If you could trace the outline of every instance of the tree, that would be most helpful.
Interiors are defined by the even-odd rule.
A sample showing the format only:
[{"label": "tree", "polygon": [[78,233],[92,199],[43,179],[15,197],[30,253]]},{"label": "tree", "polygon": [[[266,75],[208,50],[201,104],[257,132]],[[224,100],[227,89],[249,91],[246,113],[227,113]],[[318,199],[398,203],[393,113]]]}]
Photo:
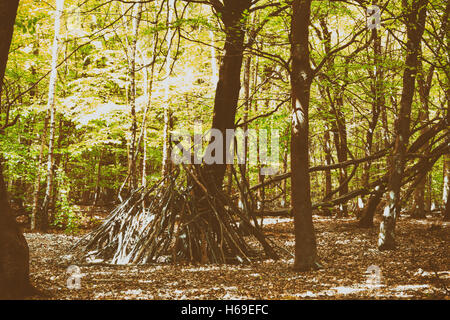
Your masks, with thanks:
[{"label": "tree", "polygon": [[136,171],[137,153],[138,148],[136,139],[137,131],[136,104],[137,93],[136,82],[136,65],[137,47],[139,31],[139,26],[142,15],[142,2],[140,2],[136,5],[132,5],[136,7],[136,9],[133,13],[132,17],[133,23],[133,31],[131,45],[131,59],[129,71],[130,75],[130,90],[129,94],[130,98],[132,123],[131,126],[131,138],[128,159],[128,171],[127,175],[129,180],[129,184],[131,191],[137,187],[137,169]]},{"label": "tree", "polygon": [[411,109],[415,88],[415,82],[418,66],[418,59],[422,37],[425,28],[426,8],[429,0],[413,0],[411,4],[404,0],[402,4],[405,15],[406,32],[407,36],[405,67],[403,74],[403,86],[399,112],[395,127],[395,144],[392,157],[389,180],[387,188],[388,196],[388,203],[384,210],[383,220],[380,226],[380,230],[378,242],[378,248],[381,250],[389,250],[395,248],[395,238],[394,233],[396,220],[400,214],[401,206],[400,194],[406,161],[407,149],[410,136],[410,125]]},{"label": "tree", "polygon": [[292,172],[291,179],[291,200],[294,219],[295,245],[295,254],[294,269],[301,271],[311,270],[317,267],[317,253],[315,233],[312,220],[312,211],[310,187],[309,166],[309,109],[311,85],[313,74],[310,64],[309,41],[308,43],[311,7],[311,0],[294,0],[292,4],[293,15],[291,25],[291,53],[292,61],[291,80],[292,110],[291,163]]},{"label": "tree", "polygon": [[49,224],[49,220],[48,213],[51,201],[54,179],[54,167],[53,169],[54,153],[55,127],[55,118],[56,114],[55,105],[57,75],[58,51],[60,40],[60,32],[61,18],[64,7],[64,0],[56,0],[55,22],[54,27],[54,37],[52,51],[51,73],[50,76],[48,94],[48,101],[47,106],[49,114],[49,142],[48,147],[47,170],[47,178],[45,195],[39,219],[37,219],[37,224],[36,226],[38,230],[47,231]]},{"label": "tree", "polygon": [[[6,186],[3,174],[2,157],[0,157],[0,299],[4,299],[19,298],[31,292],[33,288],[30,283],[29,276],[29,251],[27,243],[23,235],[19,229],[12,215],[12,210],[9,204]],[[3,82],[8,57],[9,49],[14,29],[14,24],[19,0],[7,1],[0,2],[0,81]],[[5,123],[2,128],[2,131],[11,124]],[[3,87],[3,84],[0,88],[0,95]]]},{"label": "tree", "polygon": [[163,115],[164,119],[163,136],[163,147],[162,170],[162,174],[165,175],[169,173],[170,169],[170,138],[171,122],[170,118],[171,118],[169,105],[170,101],[169,99],[170,85],[170,78],[172,70],[172,41],[173,33],[171,24],[173,23],[173,12],[175,3],[174,0],[169,0],[167,4],[167,25],[168,27],[166,35],[167,53],[165,59],[165,68],[164,91],[164,106]]},{"label": "tree", "polygon": [[[212,128],[217,129],[225,136],[226,130],[235,128],[235,119],[241,84],[240,77],[243,60],[244,42],[245,32],[244,28],[246,18],[245,13],[248,12],[252,4],[252,0],[226,0],[223,4],[218,1],[211,1],[211,4],[218,13],[225,27],[225,34],[224,55],[219,70],[219,78],[215,94]],[[222,164],[213,164],[206,167],[207,171],[211,172],[213,187],[221,188],[226,170],[225,160]],[[225,142],[222,153],[224,157],[227,153]]]}]

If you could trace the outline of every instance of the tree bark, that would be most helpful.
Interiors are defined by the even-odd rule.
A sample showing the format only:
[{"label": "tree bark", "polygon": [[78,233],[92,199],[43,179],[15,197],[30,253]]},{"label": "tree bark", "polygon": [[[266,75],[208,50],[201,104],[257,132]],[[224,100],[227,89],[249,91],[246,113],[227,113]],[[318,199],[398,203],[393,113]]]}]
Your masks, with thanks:
[{"label": "tree bark", "polygon": [[[337,151],[337,156],[339,164],[348,160],[347,154],[348,154],[346,121],[342,111],[343,103],[343,97],[340,92],[339,95],[336,99],[337,100],[335,113],[336,119],[335,123],[334,139]],[[340,196],[344,195],[348,193],[348,178],[347,167],[343,167],[339,169],[339,194]],[[348,207],[346,203],[340,205],[337,217],[346,217],[348,214]]]},{"label": "tree bark", "polygon": [[[374,134],[377,126],[381,110],[385,108],[384,86],[383,82],[384,80],[384,76],[382,62],[381,38],[376,28],[372,30],[372,31],[375,72],[370,74],[372,79],[371,89],[373,102],[372,105],[371,119],[369,125],[369,129],[366,134],[366,140],[365,153],[368,157],[372,152]],[[370,179],[370,175],[371,161],[369,161],[364,164],[364,171],[362,181],[364,187],[368,186]]]},{"label": "tree bark", "polygon": [[137,187],[137,170],[136,165],[137,157],[137,153],[136,151],[138,148],[136,140],[137,132],[136,101],[136,96],[137,92],[136,85],[136,67],[137,45],[138,39],[139,25],[141,20],[142,12],[142,2],[139,2],[136,6],[136,10],[133,15],[133,32],[131,44],[131,49],[130,78],[131,81],[130,86],[130,93],[131,115],[132,119],[131,128],[131,138],[128,159],[128,170],[127,174],[129,177],[129,189],[132,190]]},{"label": "tree bark", "polygon": [[165,73],[164,88],[164,101],[163,112],[164,116],[163,139],[163,150],[162,173],[164,177],[170,170],[170,119],[170,103],[169,99],[170,83],[170,76],[172,65],[171,51],[172,43],[172,25],[173,14],[174,0],[169,0],[168,5],[167,21],[168,27],[167,33],[166,35],[167,53],[165,61]]},{"label": "tree bark", "polygon": [[[449,200],[450,194],[450,153],[446,153],[443,158],[444,162],[443,167],[444,172],[443,173],[444,178],[443,189],[443,199],[444,217],[444,221],[450,221],[450,198]],[[450,124],[450,79],[447,79],[448,86],[446,91],[447,101],[447,134],[449,130],[448,127]]]},{"label": "tree bark", "polygon": [[312,70],[310,64],[309,41],[308,43],[311,7],[311,0],[294,0],[292,5],[293,13],[291,25],[291,49],[292,67],[291,74],[292,118],[291,155],[291,166],[292,170],[291,179],[291,200],[294,219],[295,245],[295,253],[294,270],[305,271],[316,268],[317,262],[316,238],[312,220],[312,209],[310,189],[309,164],[309,121],[308,117],[310,94],[312,78]]},{"label": "tree bark", "polygon": [[10,0],[8,1],[1,1],[0,4],[0,54],[0,80],[3,80],[6,68],[8,57],[9,50],[12,38],[17,9],[18,8],[19,0]]},{"label": "tree bark", "polygon": [[54,32],[54,36],[52,52],[51,72],[49,81],[48,102],[47,107],[49,111],[50,118],[49,123],[49,143],[48,148],[47,171],[47,177],[46,190],[42,208],[39,219],[38,220],[37,229],[41,231],[46,231],[49,225],[48,212],[50,205],[52,194],[54,176],[53,171],[54,142],[55,134],[55,101],[56,89],[57,73],[58,53],[59,41],[60,43],[59,35],[61,22],[61,18],[64,8],[64,0],[57,0],[56,5]]},{"label": "tree bark", "polygon": [[[13,299],[20,298],[30,293],[34,290],[29,281],[29,251],[27,242],[14,219],[10,208],[6,186],[4,179],[2,158],[0,155],[0,299]],[[13,33],[15,21],[19,0],[0,1],[0,84],[2,84],[7,64],[8,55]],[[2,86],[0,85],[0,95],[1,97]]]},{"label": "tree bark", "polygon": [[[331,165],[332,160],[331,147],[330,132],[327,125],[326,127],[325,125],[324,141],[324,145],[325,145],[324,149],[325,155],[325,163],[327,166]],[[325,189],[324,196],[329,195],[332,191],[332,182],[331,171],[332,170],[329,169],[325,170]]]},{"label": "tree bark", "polygon": [[376,210],[380,202],[385,190],[383,188],[377,187],[381,189],[375,191],[369,198],[368,202],[364,210],[363,214],[361,218],[358,222],[358,226],[362,228],[369,228],[373,227],[373,219],[376,212]]},{"label": "tree bark", "polygon": [[[428,128],[427,124],[429,116],[428,100],[434,72],[434,67],[431,66],[425,78],[422,67],[419,68],[420,72],[417,79],[420,102],[419,115],[419,122],[422,127],[421,134],[427,132]],[[424,175],[419,177],[413,196],[413,206],[411,214],[411,217],[418,219],[422,219],[426,218],[425,212],[431,208],[426,207],[425,194],[426,186],[428,179],[428,174]],[[420,149],[420,153],[425,154],[429,153],[429,143],[425,143],[423,147]]]},{"label": "tree bark", "polygon": [[[442,203],[444,210],[444,221],[450,221],[450,203],[449,199],[450,195],[450,153],[446,153],[443,158],[444,163],[443,166],[444,171],[443,174],[444,179],[443,188],[443,203]],[[447,134],[450,133],[450,72],[450,67],[447,63],[446,70],[446,87],[445,92],[447,100],[446,120],[447,128]],[[447,2],[445,13],[443,17],[442,30],[445,36],[445,44],[447,45],[447,49],[450,45],[450,25],[449,21],[450,9],[450,2]],[[450,58],[450,54],[447,50],[446,57],[447,55],[447,62]]]},{"label": "tree bark", "polygon": [[31,221],[31,230],[34,232],[39,224],[38,219],[40,218],[39,213],[40,209],[39,204],[39,196],[41,189],[41,168],[43,165],[44,157],[44,153],[49,117],[47,111],[44,121],[44,126],[40,135],[40,140],[41,144],[40,147],[40,151],[38,161],[38,165],[34,184],[33,199],[33,203]]},{"label": "tree bark", "polygon": [[416,74],[417,74],[419,49],[425,26],[426,8],[428,0],[414,0],[409,7],[407,0],[403,0],[403,9],[406,14],[406,25],[407,33],[406,54],[405,69],[403,75],[403,84],[402,95],[400,103],[400,109],[395,126],[395,144],[393,152],[389,178],[387,190],[388,194],[388,203],[383,215],[383,220],[380,226],[380,230],[378,242],[378,248],[381,250],[390,250],[395,248],[395,223],[400,213],[401,207],[400,195],[403,175],[405,169],[407,149],[410,136],[410,126],[411,108],[414,94]]},{"label": "tree bark", "polygon": [[[245,31],[243,19],[245,18],[244,13],[249,10],[252,3],[252,0],[227,0],[222,7],[215,6],[219,13],[225,28],[226,35],[224,49],[224,54],[219,71],[219,79],[217,85],[215,96],[212,128],[220,131],[225,138],[226,130],[235,128],[235,118],[241,84],[240,77],[243,60],[244,42]],[[222,163],[216,163],[205,166],[205,170],[210,173],[215,187],[221,189],[224,178],[226,167],[225,161],[226,151],[226,143],[223,143],[222,153],[224,157]]]}]

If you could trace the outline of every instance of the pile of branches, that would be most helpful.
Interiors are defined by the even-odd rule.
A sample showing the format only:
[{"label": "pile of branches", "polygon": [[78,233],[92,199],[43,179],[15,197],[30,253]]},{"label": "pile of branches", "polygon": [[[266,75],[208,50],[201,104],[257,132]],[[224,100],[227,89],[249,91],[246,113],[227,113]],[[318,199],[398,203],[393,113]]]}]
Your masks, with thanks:
[{"label": "pile of branches", "polygon": [[[247,263],[264,258],[279,259],[279,254],[273,241],[267,238],[246,213],[237,207],[225,193],[207,187],[207,183],[199,169],[191,166],[182,171],[178,168],[150,188],[141,188],[132,192],[130,196],[113,210],[105,222],[75,245],[78,252],[78,258],[88,262],[119,264],[142,264],[155,262],[194,263]],[[183,178],[181,172],[187,173]]]}]

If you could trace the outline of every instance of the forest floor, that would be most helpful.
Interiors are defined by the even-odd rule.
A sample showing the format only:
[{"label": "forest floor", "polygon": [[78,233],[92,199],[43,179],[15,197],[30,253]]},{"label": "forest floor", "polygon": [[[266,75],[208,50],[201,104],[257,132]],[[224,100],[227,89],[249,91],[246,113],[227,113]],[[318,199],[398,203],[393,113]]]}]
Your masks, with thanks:
[{"label": "forest floor", "polygon": [[[34,284],[49,294],[48,299],[449,299],[450,295],[450,224],[431,219],[417,221],[402,216],[395,228],[398,246],[395,251],[379,252],[376,248],[378,225],[372,229],[360,229],[355,227],[355,220],[314,217],[318,246],[318,253],[323,269],[306,273],[298,273],[290,270],[293,260],[267,260],[249,265],[238,266],[232,265],[182,265],[160,264],[133,266],[81,265],[81,289],[71,291],[66,285],[69,275],[66,271],[69,264],[62,263],[60,257],[67,254],[69,249],[79,237],[62,234],[26,234],[31,254],[31,277]],[[264,230],[292,253],[294,249],[293,224],[290,218],[266,218]],[[380,270],[381,285],[369,285],[367,271],[369,267]]]}]

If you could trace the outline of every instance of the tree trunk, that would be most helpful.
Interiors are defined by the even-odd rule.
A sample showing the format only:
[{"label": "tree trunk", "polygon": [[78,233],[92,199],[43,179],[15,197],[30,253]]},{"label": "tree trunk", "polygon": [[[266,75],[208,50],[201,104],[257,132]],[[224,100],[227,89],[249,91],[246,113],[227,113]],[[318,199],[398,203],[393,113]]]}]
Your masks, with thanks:
[{"label": "tree trunk", "polygon": [[[282,190],[283,194],[282,201],[282,207],[285,208],[289,206],[288,201],[288,194],[287,179],[283,179],[282,184]],[[288,146],[287,143],[284,149],[283,160],[283,174],[287,173],[288,171],[288,161],[289,153]],[[285,131],[285,136],[287,137],[289,136],[290,128],[290,124],[288,124]]]},{"label": "tree trunk", "polygon": [[[443,158],[444,162],[443,167],[444,171],[443,174],[444,178],[443,189],[443,199],[444,217],[444,221],[450,221],[450,203],[449,199],[450,195],[450,153],[446,153]],[[447,124],[450,124],[450,79],[447,77],[447,83],[449,84],[446,91],[447,103]],[[447,134],[449,130],[447,126]]]},{"label": "tree trunk", "polygon": [[379,204],[384,193],[384,189],[379,187],[380,189],[375,191],[370,197],[361,218],[358,222],[358,226],[362,228],[369,228],[373,227],[373,219],[377,209],[378,205]]},{"label": "tree trunk", "polygon": [[51,72],[49,81],[48,102],[47,106],[50,114],[49,127],[49,143],[48,148],[47,171],[47,177],[46,190],[40,219],[38,219],[37,229],[41,231],[46,231],[49,225],[48,212],[52,194],[54,176],[53,171],[53,157],[54,149],[55,127],[55,99],[56,91],[57,71],[59,39],[59,34],[61,22],[61,18],[64,8],[64,0],[57,0],[56,5],[54,32],[54,36],[52,52]]},{"label": "tree trunk", "polygon": [[[332,160],[331,147],[330,132],[327,125],[326,127],[325,125],[324,141],[324,145],[325,145],[324,149],[325,155],[325,163],[327,166],[331,165]],[[325,170],[325,189],[324,196],[325,196],[329,195],[332,191],[332,182],[331,171],[332,170],[329,169]]]},{"label": "tree trunk", "polygon": [[450,154],[446,154],[445,156],[444,154],[444,174],[443,195],[443,199],[444,217],[444,221],[450,221],[450,203],[449,199],[450,187]]},{"label": "tree trunk", "polygon": [[[11,299],[20,298],[32,292],[33,289],[29,281],[29,251],[27,243],[22,233],[19,229],[12,215],[3,174],[3,167],[2,158],[0,155],[0,299]],[[0,82],[2,84],[7,63],[9,50],[12,38],[14,28],[14,24],[19,1],[18,0],[0,1]],[[1,97],[2,86],[0,86],[0,95]]]},{"label": "tree trunk", "polygon": [[103,150],[100,150],[99,152],[97,168],[96,181],[95,193],[94,200],[94,205],[98,205],[100,196],[101,189],[100,184],[101,180],[101,176],[102,158]]},{"label": "tree trunk", "polygon": [[[6,68],[10,46],[14,29],[15,18],[19,2],[19,0],[11,0],[7,1],[1,1],[0,4],[0,68],[0,80],[3,80]],[[0,88],[0,92],[3,90]]]},{"label": "tree trunk", "polygon": [[429,0],[414,0],[410,7],[405,0],[402,3],[406,14],[406,22],[407,36],[405,69],[403,75],[403,84],[402,95],[400,103],[400,109],[395,126],[395,144],[393,153],[387,190],[388,192],[388,203],[383,215],[383,220],[380,226],[380,230],[378,242],[378,248],[381,250],[389,250],[395,248],[395,238],[394,233],[396,220],[400,213],[401,207],[400,194],[404,169],[406,162],[406,153],[410,135],[410,124],[411,108],[415,86],[415,81],[418,65],[418,58],[421,40],[424,31],[426,14],[426,7]]},{"label": "tree trunk", "polygon": [[[252,0],[229,0],[224,3],[223,7],[218,7],[219,13],[225,27],[225,32],[226,36],[224,48],[224,54],[219,71],[219,79],[217,85],[215,96],[212,128],[219,130],[225,138],[226,130],[235,128],[235,118],[241,85],[240,81],[240,77],[243,59],[244,43],[244,37],[245,33],[243,26],[244,13],[249,10]],[[206,166],[205,169],[210,175],[216,188],[221,188],[224,178],[226,167],[225,161],[221,163],[216,163]],[[223,143],[222,153],[225,160],[226,152],[226,143]],[[206,149],[211,148],[211,143]]]},{"label": "tree trunk", "polygon": [[48,110],[44,120],[44,126],[40,135],[40,140],[41,144],[40,147],[40,151],[38,161],[38,165],[34,184],[33,199],[33,203],[31,221],[31,231],[35,231],[40,224],[37,219],[40,219],[40,215],[39,196],[41,188],[41,169],[43,164],[44,158],[44,152],[46,140],[47,130],[49,118]]},{"label": "tree trunk", "polygon": [[[419,122],[422,127],[421,134],[427,133],[428,126],[426,125],[429,117],[428,104],[428,99],[431,87],[431,84],[434,72],[434,67],[431,66],[425,78],[422,67],[419,68],[420,72],[417,80],[418,82],[420,102],[419,115]],[[431,208],[426,207],[425,194],[426,187],[429,174],[419,175],[419,180],[414,191],[413,198],[413,206],[411,214],[411,217],[418,219],[422,219],[426,218],[425,212]],[[425,143],[423,147],[420,149],[420,153],[425,154],[429,153],[429,143]]]},{"label": "tree trunk", "polygon": [[[148,68],[145,68],[144,73],[144,95],[146,98],[146,106],[144,110],[143,118],[142,123],[141,134],[143,142],[143,148],[142,171],[142,181],[141,179],[142,186],[147,187],[147,116],[148,110],[151,105],[152,101],[152,95],[154,76],[154,64],[153,62],[151,69],[150,81],[148,78]],[[155,48],[156,46],[156,39],[155,41]],[[154,49],[154,54],[156,54],[155,51]]]},{"label": "tree trunk", "polygon": [[[384,86],[383,82],[384,80],[384,76],[382,62],[381,38],[376,28],[372,30],[373,42],[373,48],[375,71],[374,73],[370,73],[372,80],[371,89],[373,102],[372,103],[372,117],[369,125],[369,129],[366,134],[366,138],[365,155],[369,157],[372,153],[373,140],[375,131],[377,126],[381,110],[385,107]],[[371,161],[367,161],[364,165],[364,171],[362,181],[363,187],[368,187],[370,180],[370,175]]]},{"label": "tree trunk", "polygon": [[169,96],[170,86],[170,76],[172,65],[171,51],[172,43],[172,25],[173,14],[174,0],[169,0],[168,5],[167,22],[168,28],[166,36],[167,52],[165,63],[165,69],[164,92],[164,104],[163,108],[164,116],[163,139],[163,150],[162,173],[164,177],[170,170],[170,106]]},{"label": "tree trunk", "polygon": [[136,160],[137,154],[136,150],[139,148],[136,143],[137,129],[136,104],[136,66],[137,44],[138,39],[139,25],[141,20],[142,12],[142,2],[139,2],[136,6],[136,10],[133,15],[133,32],[131,46],[130,80],[131,80],[130,87],[130,93],[131,115],[132,119],[131,130],[131,138],[128,159],[128,170],[127,174],[129,178],[129,189],[132,190],[137,187],[137,175]]},{"label": "tree trunk", "polygon": [[[443,158],[444,163],[443,168],[444,172],[443,173],[443,203],[442,203],[444,210],[444,221],[450,221],[450,203],[449,199],[450,195],[450,153],[446,153]],[[445,43],[448,49],[450,45],[450,25],[449,21],[450,9],[450,2],[447,2],[445,13],[443,16],[443,22],[441,28],[445,36]],[[447,108],[446,112],[447,122],[447,134],[449,134],[450,132],[449,128],[450,124],[450,66],[447,64],[445,71],[446,77],[446,87],[445,91],[447,102]],[[447,62],[450,58],[450,53],[448,51],[446,52]]]},{"label": "tree trunk", "polygon": [[[348,160],[347,153],[347,133],[345,119],[343,114],[341,110],[343,106],[343,98],[344,97],[340,96],[335,99],[337,100],[335,114],[336,120],[333,124],[333,135],[335,144],[337,151],[337,155],[339,164]],[[339,169],[339,195],[342,196],[348,194],[348,180],[347,167],[343,167]],[[348,212],[348,208],[346,203],[340,205],[337,217],[343,217],[347,216]]]},{"label": "tree trunk", "polygon": [[294,270],[304,271],[316,268],[317,264],[317,254],[315,233],[312,220],[312,210],[310,190],[309,163],[309,121],[308,117],[312,72],[310,64],[308,36],[309,32],[311,5],[311,0],[294,0],[292,5],[293,11],[291,26],[291,54],[292,60],[291,81],[292,109],[291,164],[291,200],[294,219],[295,245],[295,253]]},{"label": "tree trunk", "polygon": [[[318,34],[319,37],[323,42],[325,54],[329,55],[331,50],[331,33],[329,30],[326,18],[325,16],[320,16],[319,20],[322,32]],[[326,122],[324,129],[325,129],[324,136],[324,144],[325,162],[327,166],[331,164],[333,159],[332,156],[331,140],[330,129]],[[327,169],[324,173],[325,178],[324,199],[328,198],[332,191],[332,179],[331,170]],[[320,86],[319,91],[322,99],[325,101],[331,96],[329,87],[324,87]],[[331,58],[326,65],[328,69],[332,69],[334,60],[335,59]],[[328,207],[323,209],[323,214],[327,216],[331,216],[331,211]],[[328,102],[331,104],[334,102],[330,101]]]}]

